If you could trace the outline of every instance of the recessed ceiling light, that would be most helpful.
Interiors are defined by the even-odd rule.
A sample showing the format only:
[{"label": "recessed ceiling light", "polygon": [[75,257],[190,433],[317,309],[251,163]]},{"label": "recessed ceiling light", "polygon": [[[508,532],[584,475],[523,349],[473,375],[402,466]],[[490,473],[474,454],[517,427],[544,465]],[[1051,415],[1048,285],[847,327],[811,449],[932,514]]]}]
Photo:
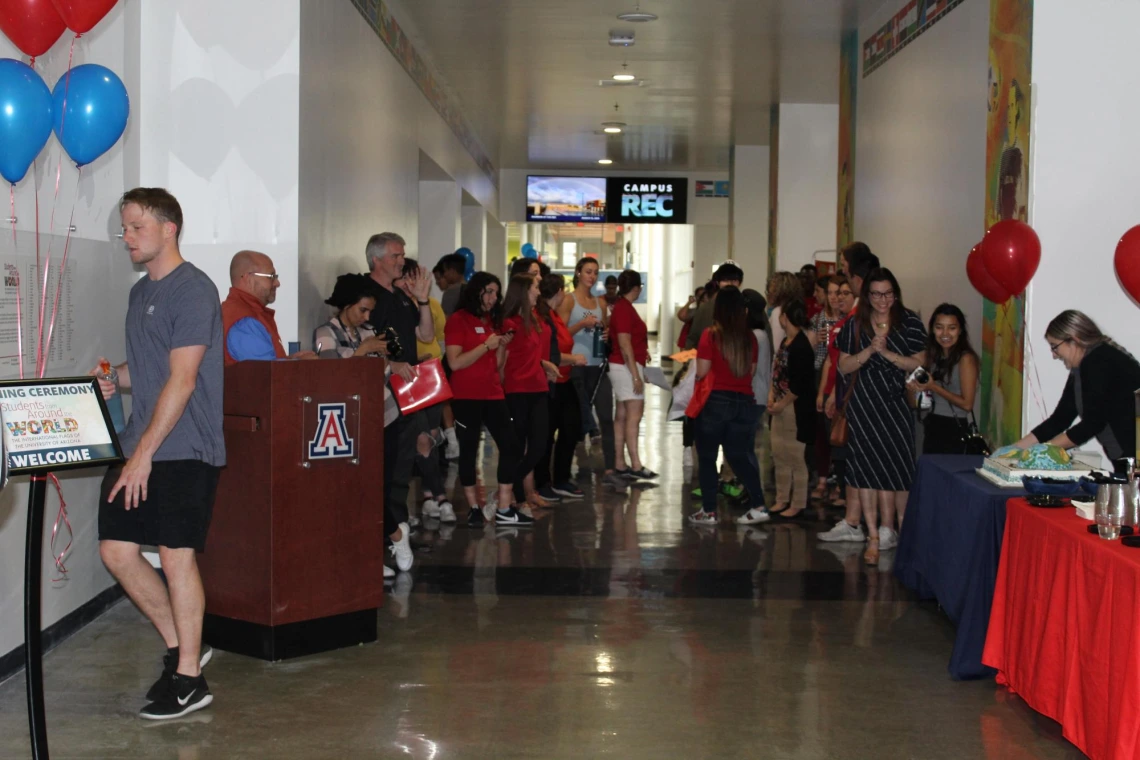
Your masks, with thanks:
[{"label": "recessed ceiling light", "polygon": [[657,20],[658,16],[655,14],[640,11],[640,2],[638,1],[634,11],[621,13],[616,18],[626,22],[636,23],[651,22]]},{"label": "recessed ceiling light", "polygon": [[622,132],[626,124],[622,122],[610,121],[612,122],[604,122],[602,126],[605,133],[612,134],[618,134]]},{"label": "recessed ceiling light", "polygon": [[602,165],[609,165],[613,163],[612,159],[604,158],[598,160],[598,163]]}]

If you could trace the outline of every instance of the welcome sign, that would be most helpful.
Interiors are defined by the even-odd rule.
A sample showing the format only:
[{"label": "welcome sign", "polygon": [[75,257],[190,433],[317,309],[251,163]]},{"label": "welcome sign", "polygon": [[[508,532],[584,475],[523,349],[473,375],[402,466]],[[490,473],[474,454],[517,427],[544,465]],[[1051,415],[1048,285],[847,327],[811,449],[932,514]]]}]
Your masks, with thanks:
[{"label": "welcome sign", "polygon": [[122,452],[96,381],[92,378],[60,378],[54,379],[0,381],[0,410],[3,420],[4,448],[12,475],[47,472],[103,465],[123,461]]}]

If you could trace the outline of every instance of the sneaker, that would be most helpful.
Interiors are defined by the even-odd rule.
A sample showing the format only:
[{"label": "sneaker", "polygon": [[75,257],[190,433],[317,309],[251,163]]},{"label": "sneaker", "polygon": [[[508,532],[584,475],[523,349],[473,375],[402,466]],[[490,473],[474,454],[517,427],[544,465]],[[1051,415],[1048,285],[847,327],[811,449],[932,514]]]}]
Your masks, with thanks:
[{"label": "sneaker", "polygon": [[602,483],[620,492],[625,492],[628,487],[628,481],[616,471],[604,474],[602,478]]},{"label": "sneaker", "polygon": [[714,526],[718,524],[718,518],[716,512],[708,512],[702,509],[689,515],[689,521],[694,524],[701,525],[710,525]]},{"label": "sneaker", "polygon": [[[145,698],[151,702],[158,700],[168,686],[171,678],[176,672],[179,659],[179,647],[168,648],[163,658],[163,670],[161,675],[146,693]],[[204,668],[212,659],[213,648],[203,643],[200,650],[200,668]]]},{"label": "sneaker", "polygon": [[689,446],[685,446],[683,452],[683,467],[692,467],[694,463],[693,447]]},{"label": "sneaker", "polygon": [[399,527],[402,535],[401,539],[392,543],[389,550],[395,559],[397,567],[401,572],[406,572],[410,570],[414,561],[414,557],[410,545],[410,529],[408,523],[400,523]]},{"label": "sneaker", "polygon": [[171,676],[169,687],[155,700],[140,711],[140,717],[150,720],[165,720],[178,718],[206,707],[212,703],[212,696],[203,676],[189,677],[176,673]]},{"label": "sneaker", "polygon": [[693,489],[692,489],[690,493],[692,498],[698,499],[702,497],[702,491],[699,486]]},{"label": "sneaker", "polygon": [[421,513],[425,518],[439,519],[441,513],[439,505],[434,499],[427,498],[422,502]]},{"label": "sneaker", "polygon": [[453,506],[449,501],[443,500],[438,503],[438,515],[441,523],[455,523],[457,519],[454,510]]},{"label": "sneaker", "polygon": [[769,521],[771,518],[766,508],[763,507],[751,508],[750,510],[736,520],[737,524],[744,525],[751,525]]},{"label": "sneaker", "polygon": [[739,498],[744,492],[743,486],[736,480],[730,481],[720,481],[720,492],[724,495],[732,499]]},{"label": "sneaker", "polygon": [[408,525],[413,528],[418,527],[422,524],[418,517],[414,515],[410,515],[407,522]]},{"label": "sneaker", "polygon": [[564,499],[580,499],[584,498],[584,492],[574,484],[569,482],[563,482],[550,487],[553,492]]},{"label": "sneaker", "polygon": [[396,571],[388,565],[383,565],[383,576],[385,580],[395,579],[396,575]]},{"label": "sneaker", "polygon": [[483,508],[482,508],[477,505],[470,508],[467,520],[468,527],[475,528],[482,528],[485,523]]},{"label": "sneaker", "polygon": [[553,501],[546,499],[540,492],[534,492],[522,503],[526,503],[537,508],[548,508],[557,503],[561,503],[561,498],[554,494],[551,495],[555,497]]},{"label": "sneaker", "polygon": [[498,510],[495,515],[496,525],[506,525],[527,526],[533,525],[534,521],[533,517],[527,515],[512,506],[505,510]]},{"label": "sneaker", "polygon": [[540,497],[550,504],[560,503],[563,500],[561,494],[554,489],[551,485],[546,485],[540,488],[539,488],[537,492]]},{"label": "sneaker", "polygon": [[522,506],[517,508],[520,513],[521,514],[533,519],[533,513],[529,504],[525,504]]},{"label": "sneaker", "polygon": [[449,460],[458,459],[460,451],[454,427],[445,429],[443,432],[446,443],[445,457]]},{"label": "sneaker", "polygon": [[880,551],[885,551],[897,547],[898,541],[898,533],[892,529],[884,526],[880,526],[879,531],[880,547]]},{"label": "sneaker", "polygon": [[631,468],[628,472],[627,477],[634,479],[650,479],[657,478],[658,474],[643,466],[639,469],[635,470]]},{"label": "sneaker", "polygon": [[861,528],[857,526],[852,526],[844,519],[840,519],[830,530],[823,532],[817,534],[817,540],[825,542],[864,542],[866,538]]},{"label": "sneaker", "polygon": [[492,493],[487,496],[485,503],[482,508],[483,517],[485,522],[489,522],[493,521],[497,510],[497,493]]}]

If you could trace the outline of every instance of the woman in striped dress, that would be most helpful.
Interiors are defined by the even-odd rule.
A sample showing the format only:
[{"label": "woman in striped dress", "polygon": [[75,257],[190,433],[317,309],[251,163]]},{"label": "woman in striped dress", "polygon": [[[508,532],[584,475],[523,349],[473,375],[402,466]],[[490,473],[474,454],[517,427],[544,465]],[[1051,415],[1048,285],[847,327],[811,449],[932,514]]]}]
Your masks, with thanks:
[{"label": "woman in striped dress", "polygon": [[905,386],[907,376],[923,363],[926,331],[919,317],[904,306],[900,287],[890,269],[880,268],[872,271],[865,280],[856,314],[843,329],[837,341],[840,352],[839,369],[855,386],[846,409],[848,425],[847,482],[859,490],[870,538],[864,559],[870,564],[877,564],[880,549],[887,550],[898,544],[894,521],[896,513],[901,524],[915,468],[914,419]]}]

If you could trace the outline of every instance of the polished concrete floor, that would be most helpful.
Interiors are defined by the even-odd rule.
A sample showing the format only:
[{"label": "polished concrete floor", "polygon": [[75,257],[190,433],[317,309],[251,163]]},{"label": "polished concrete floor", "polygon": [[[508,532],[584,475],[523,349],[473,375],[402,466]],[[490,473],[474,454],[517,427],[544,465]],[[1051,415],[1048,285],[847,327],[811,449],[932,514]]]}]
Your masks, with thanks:
[{"label": "polished concrete floor", "polygon": [[[643,431],[645,463],[662,474],[656,487],[633,488],[625,496],[593,487],[600,452],[582,447],[579,478],[588,498],[539,513],[534,528],[473,530],[426,525],[417,535],[417,567],[395,581],[381,611],[379,643],[273,664],[219,651],[205,672],[216,699],[212,707],[182,720],[159,725],[136,718],[143,692],[156,676],[162,644],[134,608],[123,602],[52,652],[45,661],[50,743],[54,758],[584,758],[605,756],[623,758],[1078,758],[1082,755],[1060,737],[1059,727],[989,681],[956,683],[946,673],[954,631],[934,605],[914,602],[892,577],[889,551],[878,569],[863,566],[858,544],[818,545],[813,533],[829,526],[836,513],[818,508],[815,521],[737,529],[727,508],[718,529],[688,526],[690,476],[681,465],[680,423],[665,423],[661,395],[653,389]],[[0,759],[29,757],[23,676],[0,685]],[[346,569],[346,582],[374,582]]]}]

